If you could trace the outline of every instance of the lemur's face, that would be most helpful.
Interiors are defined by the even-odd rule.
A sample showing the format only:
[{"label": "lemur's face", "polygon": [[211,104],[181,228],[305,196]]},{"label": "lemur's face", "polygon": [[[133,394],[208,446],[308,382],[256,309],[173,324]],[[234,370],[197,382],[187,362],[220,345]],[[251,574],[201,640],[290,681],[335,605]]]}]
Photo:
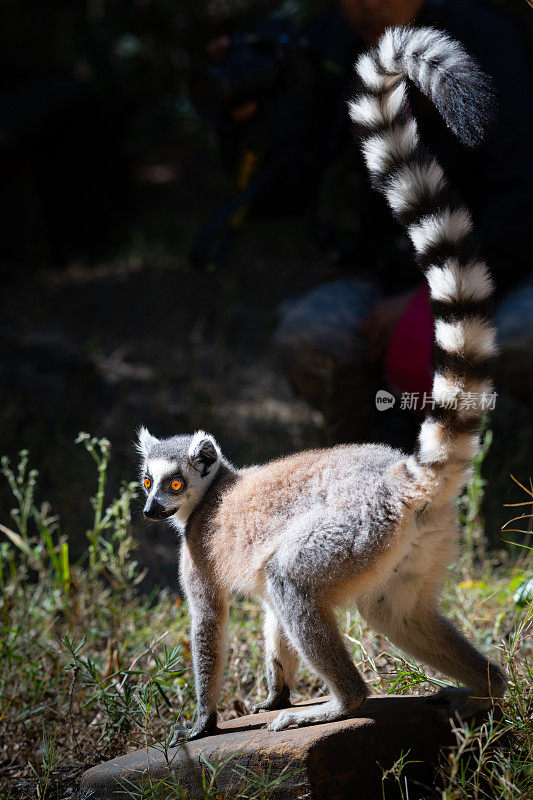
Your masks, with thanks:
[{"label": "lemur's face", "polygon": [[145,428],[141,428],[137,447],[142,457],[141,466],[141,483],[147,496],[144,511],[145,518],[154,521],[158,521],[169,518],[173,522],[183,525],[199,502],[219,468],[221,456],[219,448],[213,437],[200,430],[192,436],[184,435],[160,440],[150,434]]}]

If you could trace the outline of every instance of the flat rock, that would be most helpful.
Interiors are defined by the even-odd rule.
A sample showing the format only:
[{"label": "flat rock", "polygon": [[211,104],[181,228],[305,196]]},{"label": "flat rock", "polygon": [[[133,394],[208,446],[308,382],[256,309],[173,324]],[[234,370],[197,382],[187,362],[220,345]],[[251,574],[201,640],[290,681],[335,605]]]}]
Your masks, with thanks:
[{"label": "flat rock", "polygon": [[166,753],[153,747],[136,751],[91,768],[83,775],[80,796],[84,800],[122,800],[126,797],[175,798],[184,796],[176,791],[177,784],[185,790],[188,800],[200,800],[203,796],[202,779],[209,783],[212,773],[206,762],[215,768],[214,786],[221,799],[253,795],[249,783],[257,788],[259,780],[272,781],[280,776],[280,781],[270,796],[275,800],[310,798],[317,800],[380,800],[396,797],[397,786],[391,777],[382,788],[383,771],[389,769],[403,753],[410,763],[402,774],[402,785],[405,793],[404,777],[408,782],[409,798],[428,796],[423,787],[431,787],[439,749],[454,744],[455,740],[442,706],[417,696],[375,696],[367,700],[358,715],[345,720],[270,733],[264,726],[280,712],[266,712],[222,722],[213,734],[197,741],[186,742]]}]

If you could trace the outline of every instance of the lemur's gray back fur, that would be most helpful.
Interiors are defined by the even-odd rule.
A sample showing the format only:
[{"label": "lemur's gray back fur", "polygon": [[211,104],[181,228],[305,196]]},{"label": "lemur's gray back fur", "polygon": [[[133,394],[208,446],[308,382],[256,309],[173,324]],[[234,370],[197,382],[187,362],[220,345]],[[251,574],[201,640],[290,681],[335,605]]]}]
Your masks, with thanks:
[{"label": "lemur's gray back fur", "polygon": [[460,45],[441,32],[430,28],[396,28],[387,30],[374,49],[360,57],[355,67],[363,88],[349,105],[349,113],[358,130],[365,159],[374,185],[385,197],[395,217],[405,226],[414,246],[418,262],[429,283],[435,326],[435,373],[433,383],[434,408],[429,411],[421,428],[415,456],[420,463],[434,466],[470,463],[478,445],[477,430],[483,408],[482,398],[493,389],[487,374],[489,363],[496,351],[495,330],[485,313],[494,287],[486,266],[478,255],[472,233],[472,220],[469,210],[456,198],[435,158],[421,146],[415,121],[409,112],[407,90],[409,80],[432,101],[448,125],[466,146],[477,144],[481,139],[489,117],[492,95],[490,81]]}]

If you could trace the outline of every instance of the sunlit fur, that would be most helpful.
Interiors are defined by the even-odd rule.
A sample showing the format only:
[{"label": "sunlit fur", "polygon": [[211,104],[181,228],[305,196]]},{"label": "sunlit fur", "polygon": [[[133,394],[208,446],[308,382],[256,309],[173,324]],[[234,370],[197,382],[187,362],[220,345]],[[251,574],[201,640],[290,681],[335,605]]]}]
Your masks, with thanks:
[{"label": "sunlit fur", "polygon": [[467,475],[467,468],[477,448],[476,426],[483,412],[481,399],[464,407],[459,400],[464,392],[490,394],[491,385],[486,373],[489,361],[496,353],[495,329],[486,316],[486,302],[491,298],[493,286],[486,266],[478,256],[473,238],[473,225],[470,211],[457,200],[435,158],[423,148],[406,102],[398,103],[398,96],[406,96],[407,81],[411,81],[434,102],[447,124],[466,145],[480,142],[488,116],[491,92],[488,80],[460,45],[441,32],[431,29],[395,28],[386,32],[375,49],[358,60],[355,68],[361,83],[361,92],[350,104],[350,115],[357,127],[364,156],[374,184],[385,196],[395,217],[406,227],[420,265],[428,280],[435,319],[436,356],[434,386],[435,409],[422,425],[416,456],[421,463],[448,465],[450,461],[463,462],[464,470],[452,468],[458,478],[455,486],[446,481],[455,494]]},{"label": "sunlit fur", "polygon": [[[174,511],[168,519],[180,532],[201,499],[217,472],[221,457],[219,448],[214,439],[203,431],[199,431],[193,436],[177,436],[167,440],[162,444],[143,427],[139,431],[137,448],[141,456],[141,483],[148,474],[152,483],[147,493],[146,509],[152,500],[156,499],[166,512]],[[166,488],[165,483],[177,473],[185,478],[184,490],[176,494]],[[212,448],[215,458],[209,463],[207,471],[203,466],[202,457],[202,448],[207,444]]]},{"label": "sunlit fur", "polygon": [[[336,621],[335,608],[355,604],[371,625],[404,651],[468,687],[440,693],[440,699],[465,714],[504,694],[507,681],[501,669],[478,652],[439,612],[439,596],[447,567],[454,558],[458,518],[453,498],[464,481],[477,447],[476,427],[482,411],[478,402],[453,410],[453,402],[465,392],[490,392],[487,366],[495,348],[493,330],[482,305],[491,296],[492,281],[472,242],[472,222],[468,210],[456,201],[436,160],[421,149],[417,129],[406,102],[407,79],[414,82],[435,104],[451,128],[469,145],[480,139],[484,121],[483,112],[490,95],[482,73],[458,44],[434,29],[401,29],[388,30],[375,48],[356,63],[363,89],[350,105],[371,177],[411,236],[416,256],[428,279],[436,322],[435,407],[423,421],[415,454],[409,456],[384,445],[348,445],[300,453],[259,466],[236,470],[222,455],[213,437],[203,432],[159,441],[143,428],[138,439],[144,470],[149,469],[156,485],[177,468],[183,474],[188,493],[171,519],[182,533],[181,578],[192,616],[191,638],[198,706],[196,726],[189,735],[201,736],[214,726],[224,663],[228,600],[232,594],[259,597],[265,609],[266,676],[269,696],[257,708],[275,709],[287,705],[300,657],[326,682],[332,697],[328,702],[302,710],[283,709],[272,724],[272,729],[334,720],[354,712],[364,702],[369,690],[348,653]],[[188,733],[176,727],[174,741]]]}]

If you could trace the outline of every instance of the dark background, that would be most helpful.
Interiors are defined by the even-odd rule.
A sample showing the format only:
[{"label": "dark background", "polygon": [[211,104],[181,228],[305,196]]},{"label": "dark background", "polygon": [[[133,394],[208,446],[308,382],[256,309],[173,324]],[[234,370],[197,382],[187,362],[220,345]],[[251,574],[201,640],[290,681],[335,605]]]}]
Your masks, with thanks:
[{"label": "dark background", "polygon": [[[329,6],[326,2],[295,0],[287,3],[201,0],[102,0],[43,2],[5,0],[0,9],[0,263],[1,283],[0,348],[0,451],[15,459],[20,448],[30,449],[32,465],[40,469],[40,498],[52,501],[77,555],[82,555],[96,476],[88,457],[73,441],[80,430],[109,438],[114,448],[109,490],[136,476],[135,431],[142,422],[157,436],[207,428],[218,438],[226,455],[241,466],[298,449],[330,442],[328,418],[296,397],[271,360],[269,342],[278,303],[336,274],[308,240],[305,215],[247,222],[227,268],[215,275],[191,267],[186,254],[204,219],[228,196],[230,186],[211,127],[196,114],[190,95],[191,78],[205,61],[205,43],[220,34],[250,29],[269,11],[280,8],[299,22]],[[527,482],[532,439],[531,402],[525,387],[512,387],[492,421],[496,441],[488,461],[487,530],[494,545],[499,546],[499,526],[507,516],[500,503],[513,500],[509,472]],[[151,580],[174,579],[173,535],[162,529],[147,531],[138,513],[134,524],[141,547],[139,559],[149,564]],[[0,491],[0,521],[9,521],[9,497],[3,485]],[[525,2],[513,0],[514,12],[525,20],[530,11]],[[512,452],[497,445],[512,440]]]}]

